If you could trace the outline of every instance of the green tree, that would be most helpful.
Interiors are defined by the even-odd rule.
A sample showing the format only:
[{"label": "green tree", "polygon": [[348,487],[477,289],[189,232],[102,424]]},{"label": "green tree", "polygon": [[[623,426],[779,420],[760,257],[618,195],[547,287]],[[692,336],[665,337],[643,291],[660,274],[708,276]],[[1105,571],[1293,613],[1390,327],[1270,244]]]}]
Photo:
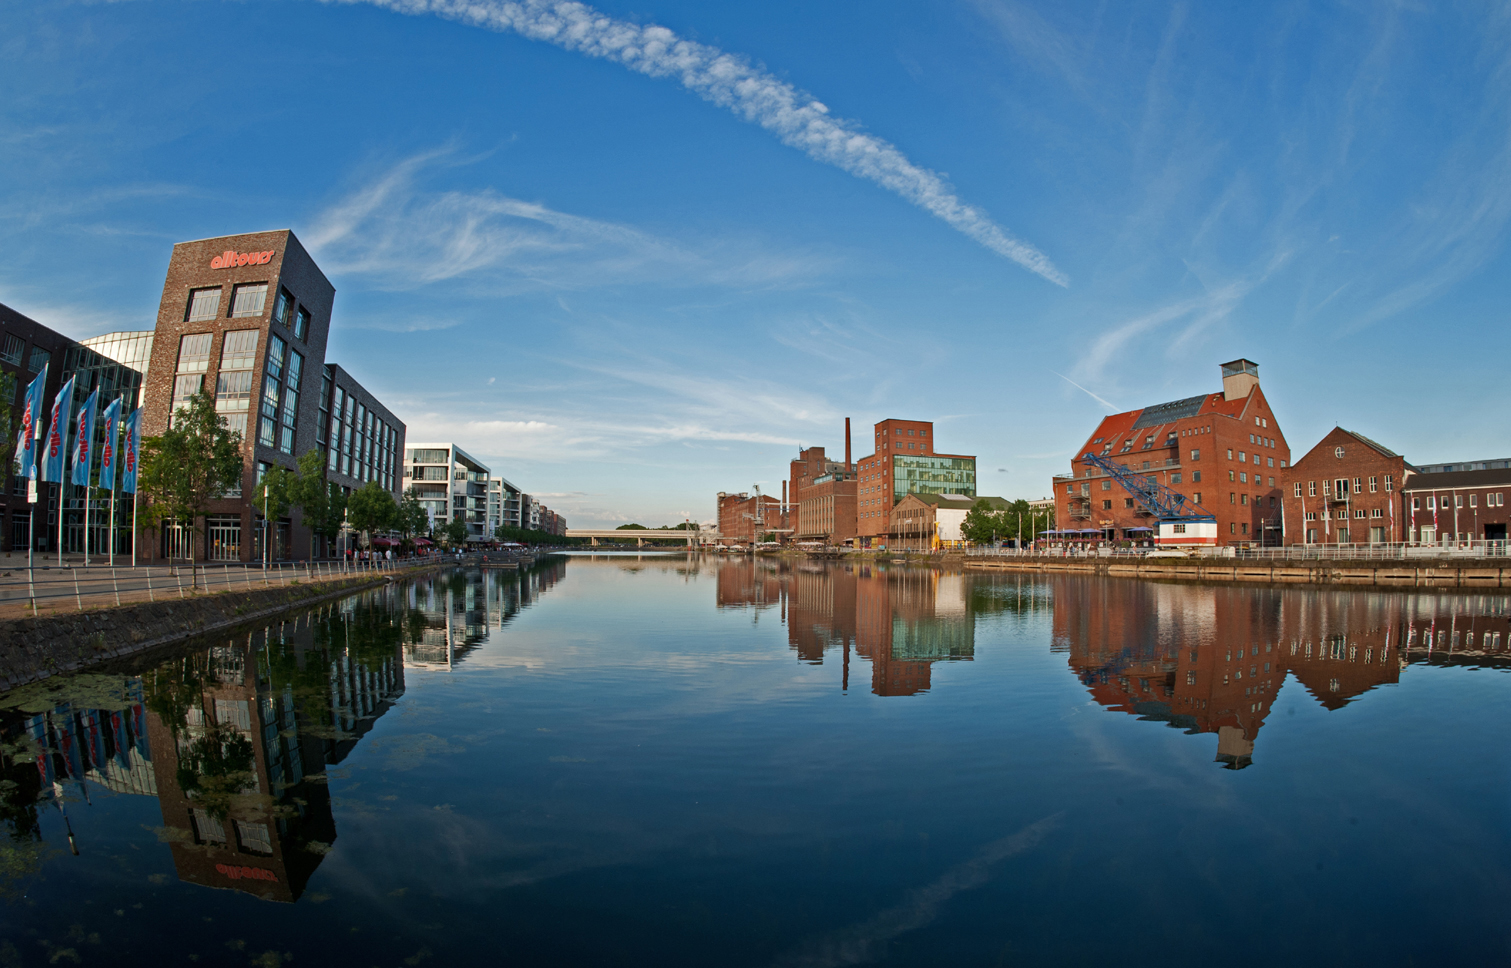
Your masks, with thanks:
[{"label": "green tree", "polygon": [[340,522],[339,514],[332,520],[332,490],[339,496],[341,490],[327,481],[324,453],[320,450],[307,451],[299,460],[297,472],[289,477],[286,497],[289,504],[301,510],[303,524],[311,530],[313,534],[334,540],[339,530]]},{"label": "green tree", "polygon": [[352,527],[364,535],[364,547],[370,546],[372,531],[389,528],[394,522],[398,512],[398,506],[390,492],[376,481],[370,481],[350,495],[347,500],[348,520]]},{"label": "green tree", "polygon": [[161,436],[143,439],[138,485],[141,492],[162,514],[186,525],[188,531],[192,582],[197,588],[196,547],[198,538],[196,520],[204,514],[209,502],[240,483],[243,471],[240,434],[228,429],[223,418],[215,410],[213,398],[202,391],[194,394],[185,405],[175,412],[170,426]]},{"label": "green tree", "polygon": [[394,525],[395,530],[399,531],[405,541],[411,540],[414,536],[425,533],[429,530],[429,516],[418,498],[418,492],[413,486],[404,492],[404,500],[399,503]]},{"label": "green tree", "polygon": [[[264,517],[264,536],[271,538],[271,528],[288,513],[296,486],[296,475],[280,465],[270,465],[263,473],[262,479],[252,490],[253,509]],[[264,539],[264,557],[271,561],[271,541]]]},{"label": "green tree", "polygon": [[464,545],[467,534],[466,522],[461,517],[455,517],[440,531],[449,546],[459,548]]},{"label": "green tree", "polygon": [[1004,513],[995,510],[990,502],[985,499],[978,499],[974,505],[967,513],[962,525],[962,533],[966,539],[976,544],[990,544],[1011,533],[1009,524]]}]

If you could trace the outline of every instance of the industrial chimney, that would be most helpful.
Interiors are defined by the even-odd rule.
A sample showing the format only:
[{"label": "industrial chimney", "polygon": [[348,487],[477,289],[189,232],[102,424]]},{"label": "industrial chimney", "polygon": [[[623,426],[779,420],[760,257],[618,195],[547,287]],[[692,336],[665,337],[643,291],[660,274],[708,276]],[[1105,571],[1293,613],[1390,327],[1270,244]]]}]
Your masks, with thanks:
[{"label": "industrial chimney", "polygon": [[1246,359],[1238,359],[1221,365],[1224,399],[1228,401],[1240,400],[1248,397],[1251,390],[1259,384],[1257,364]]},{"label": "industrial chimney", "polygon": [[845,420],[845,470],[847,474],[851,471],[852,452],[851,447],[851,419],[847,417]]}]

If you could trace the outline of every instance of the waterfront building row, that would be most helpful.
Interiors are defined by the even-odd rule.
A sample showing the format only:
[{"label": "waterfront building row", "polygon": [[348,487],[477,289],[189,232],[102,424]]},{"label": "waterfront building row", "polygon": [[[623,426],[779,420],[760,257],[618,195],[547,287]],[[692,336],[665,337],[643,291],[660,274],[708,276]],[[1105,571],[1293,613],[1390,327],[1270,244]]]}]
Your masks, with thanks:
[{"label": "waterfront building row", "polygon": [[[157,436],[168,428],[173,413],[198,391],[209,394],[226,426],[242,435],[243,478],[214,501],[193,527],[200,532],[195,544],[202,559],[226,561],[318,557],[334,553],[331,543],[306,528],[299,509],[266,523],[251,496],[265,473],[276,466],[292,471],[312,449],[323,454],[326,476],[347,494],[374,481],[400,501],[409,478],[405,423],[343,367],[325,358],[335,289],[291,231],[279,230],[179,243],[173,247],[153,329],[74,340],[0,304],[0,370],[15,378],[16,409],[33,377],[46,370],[42,417],[43,428],[60,389],[72,378],[75,388],[62,442],[65,454],[73,451],[77,414],[94,390],[102,407],[119,398],[124,414],[142,408],[142,437]],[[28,502],[27,480],[12,473],[0,494],[0,540],[13,550],[31,545],[41,551],[129,553],[133,545],[131,501],[124,495],[112,505],[110,491],[65,483],[39,483],[35,511]],[[187,555],[190,524],[169,524],[135,542],[139,562]],[[515,498],[515,517],[558,523],[548,510]],[[486,489],[479,501],[473,521],[486,521]],[[469,540],[493,540],[480,523]],[[103,443],[104,427],[100,421],[95,444]]]},{"label": "waterfront building row", "polygon": [[1158,524],[1158,510],[1143,503],[1098,461],[1157,482],[1215,520],[1218,543],[1239,546],[1322,544],[1434,543],[1506,539],[1508,519],[1503,497],[1511,488],[1511,458],[1414,467],[1404,456],[1362,434],[1337,426],[1294,463],[1285,435],[1259,384],[1258,365],[1248,359],[1221,364],[1222,392],[1195,396],[1104,417],[1073,458],[1070,472],[1053,478],[1055,522],[1050,537],[1100,541],[1150,541]]}]

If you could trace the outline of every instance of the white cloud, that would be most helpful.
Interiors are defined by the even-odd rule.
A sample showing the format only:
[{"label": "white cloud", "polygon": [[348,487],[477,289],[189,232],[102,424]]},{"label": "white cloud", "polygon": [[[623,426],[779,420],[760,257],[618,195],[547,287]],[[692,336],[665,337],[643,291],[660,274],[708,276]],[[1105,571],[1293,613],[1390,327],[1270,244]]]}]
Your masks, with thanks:
[{"label": "white cloud", "polygon": [[497,31],[511,31],[593,57],[611,60],[637,72],[655,77],[673,77],[692,92],[775,134],[783,143],[856,176],[875,182],[942,220],[980,244],[1062,287],[1069,280],[1041,251],[1007,233],[980,210],[962,201],[939,174],[911,163],[893,144],[864,132],[856,122],[831,116],[827,106],[738,55],[685,39],[666,28],[617,20],[584,4],[558,0],[340,0],[344,2],[366,2],[409,15],[432,14]]}]

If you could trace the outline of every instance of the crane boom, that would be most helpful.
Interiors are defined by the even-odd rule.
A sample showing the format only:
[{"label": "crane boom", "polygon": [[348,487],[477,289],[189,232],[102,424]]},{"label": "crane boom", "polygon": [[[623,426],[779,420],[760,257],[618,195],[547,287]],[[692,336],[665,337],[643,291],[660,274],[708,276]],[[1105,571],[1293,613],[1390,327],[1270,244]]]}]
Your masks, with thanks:
[{"label": "crane boom", "polygon": [[1160,522],[1215,522],[1215,516],[1186,496],[1168,487],[1153,476],[1138,473],[1091,452],[1087,452],[1082,458],[1102,470],[1112,477]]}]

